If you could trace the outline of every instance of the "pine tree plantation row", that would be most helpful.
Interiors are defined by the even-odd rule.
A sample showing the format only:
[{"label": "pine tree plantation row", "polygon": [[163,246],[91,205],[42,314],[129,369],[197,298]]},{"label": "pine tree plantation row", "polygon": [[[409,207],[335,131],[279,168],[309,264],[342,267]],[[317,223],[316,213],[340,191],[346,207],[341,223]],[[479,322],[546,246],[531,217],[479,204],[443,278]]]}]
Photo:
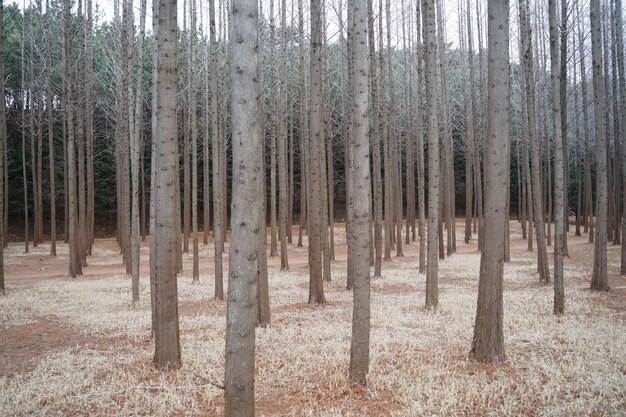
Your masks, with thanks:
[{"label": "pine tree plantation row", "polygon": [[[32,2],[3,8],[0,74],[6,97],[0,115],[5,152],[2,161],[2,238],[6,244],[9,225],[23,224],[25,252],[42,242],[48,229],[55,255],[58,222],[69,245],[69,276],[78,277],[87,266],[98,224],[113,215],[126,273],[132,276],[132,302],[139,299],[139,243],[149,235],[154,363],[161,370],[181,367],[176,276],[182,269],[182,252],[193,252],[193,281],[199,278],[199,245],[213,237],[216,299],[227,299],[225,410],[227,415],[254,415],[254,328],[270,324],[266,228],[269,224],[269,255],[280,256],[281,270],[289,270],[288,244],[294,239],[291,227],[298,218],[298,247],[307,244],[309,257],[309,304],[325,304],[324,282],[331,280],[337,214],[344,208],[348,247],[346,288],[354,293],[353,324],[349,373],[352,382],[366,385],[369,366],[370,278],[383,276],[383,262],[403,254],[403,245],[420,244],[419,271],[426,274],[425,307],[438,308],[438,261],[456,253],[455,219],[457,211],[465,213],[465,243],[476,238],[481,255],[479,290],[471,357],[486,364],[506,359],[502,326],[503,263],[510,260],[509,215],[516,215],[530,251],[535,244],[540,282],[554,284],[554,314],[566,314],[563,269],[572,212],[576,236],[586,232],[595,243],[590,288],[608,291],[607,242],[619,244],[626,227],[623,217],[626,153],[622,121],[626,116],[621,0],[509,2],[505,0],[449,3],[429,1],[311,1],[308,10],[302,0],[218,2],[160,1],[152,3],[152,31],[146,30],[147,0],[115,2],[112,22],[99,21],[92,1]],[[229,291],[224,295],[222,254],[230,230]],[[444,20],[456,10],[456,28]],[[622,273],[626,273],[626,246],[622,246]],[[555,259],[548,259],[547,246],[555,245]]]}]

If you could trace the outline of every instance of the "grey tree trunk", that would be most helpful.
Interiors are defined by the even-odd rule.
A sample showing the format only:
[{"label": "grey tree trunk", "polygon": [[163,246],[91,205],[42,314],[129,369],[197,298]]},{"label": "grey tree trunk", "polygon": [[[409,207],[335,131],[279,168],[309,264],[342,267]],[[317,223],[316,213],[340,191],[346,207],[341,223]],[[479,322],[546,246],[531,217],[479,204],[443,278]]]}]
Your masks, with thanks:
[{"label": "grey tree trunk", "polygon": [[[353,78],[354,86],[351,118],[353,126],[350,146],[353,158],[350,175],[351,194],[355,201],[370,202],[370,176],[368,93],[368,70],[367,17],[369,0],[351,0],[354,16],[352,29],[353,37]],[[354,205],[353,220],[350,231],[354,238],[348,240],[348,244],[356,244],[352,269],[354,273],[353,286],[353,309],[349,380],[365,385],[369,366],[370,299],[370,261],[369,257],[370,239],[369,227],[370,223],[370,204]]]},{"label": "grey tree trunk", "polygon": [[178,212],[179,192],[178,153],[177,98],[177,33],[176,18],[177,14],[176,1],[161,0],[153,2],[153,31],[155,39],[153,46],[153,87],[152,126],[154,147],[153,152],[153,166],[160,168],[153,170],[155,187],[152,187],[151,221],[153,225],[150,252],[150,256],[154,263],[151,271],[154,293],[153,297],[155,354],[153,360],[154,364],[161,369],[179,368],[181,364],[180,338],[178,318],[177,285],[177,271],[180,222]]},{"label": "grey tree trunk", "polygon": [[[481,260],[477,309],[472,347],[470,355],[473,359],[486,363],[496,363],[505,360],[503,328],[503,271],[505,211],[506,197],[504,192],[488,192],[485,197],[485,218],[490,220],[484,224],[484,237]],[[509,25],[508,21],[509,9],[508,0],[488,0],[488,96],[487,127],[485,157],[485,189],[490,190],[504,190],[509,180],[508,176],[509,120]]]},{"label": "grey tree trunk", "polygon": [[423,69],[422,65],[423,57],[423,47],[421,37],[422,33],[421,16],[421,1],[416,1],[416,32],[417,36],[416,43],[417,86],[416,91],[418,97],[416,113],[417,123],[416,129],[417,133],[417,153],[418,175],[417,179],[418,185],[418,233],[420,242],[419,257],[419,273],[424,273],[426,270],[426,235],[425,226],[426,222],[425,211],[425,169],[423,115],[423,98],[422,89]]},{"label": "grey tree trunk", "polygon": [[374,258],[374,277],[380,277],[382,264],[382,227],[383,223],[382,210],[382,184],[381,171],[380,138],[379,101],[377,83],[377,73],[374,28],[374,21],[372,1],[368,1],[368,30],[369,60],[370,94],[371,92],[370,119],[370,139],[372,148],[373,164],[373,212],[374,234],[374,247],[375,251]]},{"label": "grey tree trunk", "polygon": [[323,200],[322,196],[323,188],[323,181],[321,164],[322,146],[324,142],[324,132],[322,107],[322,56],[323,28],[321,24],[321,0],[311,0],[311,31],[310,94],[310,126],[311,134],[309,138],[308,169],[308,224],[309,246],[308,250],[310,271],[309,290],[308,302],[312,304],[322,304],[326,302],[323,289],[322,264],[322,228],[326,226],[323,220]]},{"label": "grey tree trunk", "polygon": [[622,123],[620,132],[621,136],[619,139],[622,143],[621,149],[622,153],[622,185],[623,189],[622,204],[622,236],[621,257],[620,272],[622,276],[626,275],[626,243],[623,241],[626,240],[626,147],[626,75],[624,61],[624,45],[622,27],[623,29],[622,0],[615,0],[614,10],[615,9],[616,40],[617,58],[617,64],[620,82],[619,81],[620,95],[620,112]]},{"label": "grey tree trunk", "polygon": [[606,125],[604,103],[605,94],[602,70],[603,66],[602,49],[602,35],[600,0],[591,0],[590,9],[592,52],[593,84],[595,127],[596,149],[596,221],[593,270],[591,284],[591,290],[605,291],[609,290],[607,267],[607,210],[608,192],[606,138]]},{"label": "grey tree trunk", "polygon": [[214,235],[215,289],[215,299],[224,300],[222,261],[223,229],[222,231],[221,200],[221,177],[222,169],[225,174],[225,168],[220,165],[220,156],[218,124],[218,90],[217,86],[218,76],[217,43],[216,37],[215,0],[209,0],[210,37],[211,81],[211,124],[212,146],[212,165],[213,193]]},{"label": "grey tree trunk", "polygon": [[547,253],[545,238],[545,226],[544,222],[540,173],[539,148],[537,136],[537,127],[535,113],[535,98],[534,94],[535,84],[534,80],[533,59],[531,37],[531,31],[529,26],[527,17],[528,7],[525,0],[520,0],[519,4],[520,22],[520,32],[522,35],[522,50],[523,54],[522,59],[525,76],[525,92],[530,148],[531,167],[530,171],[532,179],[532,189],[534,208],[534,218],[538,257],[538,270],[541,282],[546,283],[550,281]]},{"label": "grey tree trunk", "polygon": [[257,282],[259,251],[262,246],[261,237],[265,222],[261,217],[264,197],[263,175],[257,174],[264,169],[261,130],[259,70],[258,10],[256,0],[235,0],[232,9],[233,35],[231,39],[232,55],[231,67],[232,85],[233,177],[233,186],[231,220],[231,236],[227,314],[225,373],[225,417],[245,417],[254,416],[255,333]]},{"label": "grey tree trunk", "polygon": [[279,214],[279,223],[281,270],[285,272],[289,270],[287,251],[287,227],[291,226],[287,224],[288,214],[287,147],[287,128],[286,124],[287,110],[287,75],[286,71],[287,53],[286,0],[282,0],[281,7],[281,41],[282,45],[280,63],[280,70],[278,96],[278,116],[279,120],[278,125],[278,150]]},{"label": "grey tree trunk", "polygon": [[564,275],[563,267],[565,232],[565,213],[564,209],[565,195],[563,139],[563,130],[562,117],[561,100],[564,96],[561,92],[561,60],[567,57],[560,57],[559,47],[559,28],[556,15],[556,0],[549,0],[550,53],[552,92],[552,110],[553,130],[555,145],[554,161],[555,165],[554,171],[555,203],[554,213],[555,219],[554,286],[554,314],[559,315],[564,314]]},{"label": "grey tree trunk", "polygon": [[428,164],[429,184],[428,207],[428,255],[426,285],[426,307],[436,307],[438,303],[438,236],[440,185],[440,166],[438,127],[437,78],[437,58],[436,35],[435,0],[422,0],[423,28],[425,60],[426,90],[428,122]]}]

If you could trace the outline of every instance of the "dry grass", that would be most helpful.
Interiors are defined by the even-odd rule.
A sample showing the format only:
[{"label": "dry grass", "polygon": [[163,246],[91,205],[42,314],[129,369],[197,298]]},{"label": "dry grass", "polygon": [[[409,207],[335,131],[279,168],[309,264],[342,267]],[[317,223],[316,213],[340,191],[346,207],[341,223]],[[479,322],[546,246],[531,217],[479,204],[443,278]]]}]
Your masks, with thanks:
[{"label": "dry grass", "polygon": [[[347,382],[350,336],[351,294],[344,290],[345,264],[339,259],[334,265],[334,279],[325,289],[329,305],[318,307],[306,305],[308,273],[296,267],[294,272],[277,272],[274,264],[270,265],[271,327],[257,330],[257,371],[256,390],[258,415],[311,416],[549,415],[553,416],[626,415],[626,305],[624,297],[604,302],[611,295],[586,291],[591,265],[573,255],[591,250],[583,241],[570,240],[571,257],[566,268],[567,314],[560,319],[552,315],[552,288],[537,284],[534,260],[516,234],[513,261],[505,268],[505,338],[508,361],[495,367],[468,361],[476,303],[479,255],[466,244],[461,252],[440,263],[440,308],[434,311],[424,309],[424,276],[417,273],[417,244],[405,248],[405,257],[384,265],[384,277],[373,281],[370,375],[368,388],[351,387]],[[122,275],[71,280],[57,277],[26,284],[12,279],[9,271],[8,294],[0,299],[0,336],[12,335],[0,344],[0,355],[9,366],[0,367],[0,414],[13,416],[40,415],[222,415],[224,393],[214,385],[222,383],[225,327],[225,303],[213,300],[212,273],[201,274],[199,285],[193,285],[188,274],[179,276],[180,321],[183,367],[179,372],[160,373],[151,367],[150,311],[147,276],[142,276],[141,301],[134,309],[130,304],[130,279]],[[102,267],[118,255],[114,247],[95,247],[96,256],[90,264]],[[10,247],[7,265],[23,266],[19,247]],[[610,247],[611,268],[616,268],[619,247]],[[292,248],[292,259],[307,254],[305,249]],[[206,247],[203,263],[209,262],[212,247]],[[17,352],[28,347],[28,358]],[[336,230],[337,238],[343,240],[343,230]],[[13,362],[28,362],[28,366],[19,367]],[[57,337],[62,330],[68,340]]]}]

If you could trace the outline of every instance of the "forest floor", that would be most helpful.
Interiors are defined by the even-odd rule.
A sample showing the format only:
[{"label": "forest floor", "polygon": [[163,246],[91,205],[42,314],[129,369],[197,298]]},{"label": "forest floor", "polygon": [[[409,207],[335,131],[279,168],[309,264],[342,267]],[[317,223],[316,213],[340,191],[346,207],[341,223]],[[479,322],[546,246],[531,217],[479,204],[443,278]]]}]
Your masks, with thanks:
[{"label": "forest floor", "polygon": [[[527,416],[626,416],[626,279],[619,276],[620,246],[610,245],[608,259],[612,291],[605,293],[588,291],[594,250],[587,237],[569,236],[569,254],[565,267],[566,313],[562,318],[552,315],[553,286],[539,284],[536,272],[536,252],[527,252],[517,221],[511,221],[512,261],[505,266],[504,327],[507,361],[500,365],[484,365],[468,359],[475,315],[480,258],[475,241],[464,244],[461,219],[457,223],[458,252],[439,263],[439,309],[424,309],[425,276],[418,273],[418,243],[404,246],[404,255],[383,264],[383,278],[372,279],[370,371],[367,388],[351,386],[347,381],[351,327],[352,296],[345,288],[345,236],[342,224],[335,227],[336,253],[331,283],[325,283],[326,306],[308,306],[307,249],[289,245],[290,272],[279,272],[279,258],[269,258],[272,325],[257,331],[256,411],[258,416]],[[49,244],[40,245],[23,255],[23,244],[11,243],[5,253],[7,295],[0,297],[0,415],[13,416],[39,415],[98,416],[154,415],[165,416],[223,415],[223,371],[226,303],[213,299],[213,245],[200,245],[201,273],[199,285],[190,283],[191,255],[184,254],[184,271],[178,279],[182,355],[183,367],[177,372],[158,372],[151,364],[153,345],[150,336],[150,304],[147,263],[142,263],[140,304],[132,307],[130,281],[121,266],[119,252],[113,239],[98,239],[82,278],[70,279],[67,275],[67,245],[60,244],[58,258],[49,257]],[[141,256],[146,260],[148,248],[144,245]]]}]

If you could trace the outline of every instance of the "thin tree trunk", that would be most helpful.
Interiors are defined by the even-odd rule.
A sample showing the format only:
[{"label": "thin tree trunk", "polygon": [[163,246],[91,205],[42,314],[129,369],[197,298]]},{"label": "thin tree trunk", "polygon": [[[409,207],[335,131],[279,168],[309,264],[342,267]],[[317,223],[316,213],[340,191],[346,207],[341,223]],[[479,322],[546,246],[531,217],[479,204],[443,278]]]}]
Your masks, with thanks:
[{"label": "thin tree trunk", "polygon": [[437,255],[438,245],[439,202],[440,194],[439,186],[440,182],[438,123],[437,82],[437,59],[436,34],[435,0],[422,0],[423,23],[425,54],[426,90],[428,121],[428,166],[429,180],[428,213],[429,222],[428,231],[428,256],[426,286],[426,307],[436,307],[438,303],[438,259]]},{"label": "thin tree trunk", "polygon": [[[554,263],[554,314],[559,315],[564,314],[565,297],[564,292],[564,267],[565,217],[564,205],[565,199],[565,189],[564,144],[563,138],[564,134],[563,126],[561,119],[563,115],[561,106],[565,104],[560,101],[564,96],[564,85],[560,82],[564,71],[558,71],[561,66],[560,60],[567,58],[559,55],[558,43],[559,37],[559,29],[557,25],[556,8],[556,0],[549,0],[550,51],[552,91],[552,108],[553,130],[555,142],[555,166],[554,170],[555,194],[555,248]],[[562,47],[560,53],[564,52]]]},{"label": "thin tree trunk", "polygon": [[607,182],[607,166],[605,117],[604,104],[605,95],[602,70],[603,66],[600,6],[600,0],[591,0],[590,9],[592,52],[593,84],[595,127],[596,149],[596,205],[596,221],[593,270],[591,284],[591,289],[601,291],[607,291],[609,287],[607,269],[607,196],[608,191]]},{"label": "thin tree trunk", "polygon": [[324,129],[322,120],[322,41],[323,27],[321,27],[321,0],[311,0],[311,32],[310,41],[311,52],[310,75],[310,124],[311,134],[309,140],[308,167],[309,178],[308,199],[308,211],[309,259],[310,273],[308,302],[312,304],[322,304],[326,302],[323,290],[322,263],[322,228],[326,226],[323,221],[322,192],[323,192],[321,160]]}]

